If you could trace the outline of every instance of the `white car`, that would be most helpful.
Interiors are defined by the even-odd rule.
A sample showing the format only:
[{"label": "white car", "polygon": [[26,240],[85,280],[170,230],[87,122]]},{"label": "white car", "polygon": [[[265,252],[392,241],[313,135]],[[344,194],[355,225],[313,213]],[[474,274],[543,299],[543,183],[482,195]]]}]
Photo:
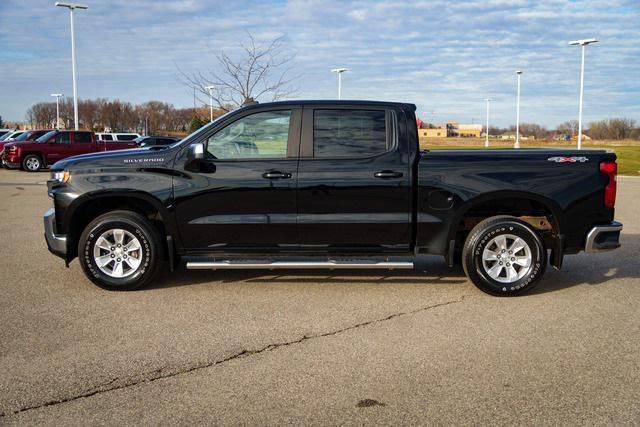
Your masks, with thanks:
[{"label": "white car", "polygon": [[4,129],[0,129],[0,139],[1,141],[4,136],[15,131],[15,129],[14,129],[2,128]]},{"label": "white car", "polygon": [[13,140],[26,131],[18,130],[14,130],[16,131],[12,131],[5,134],[0,137],[0,141],[8,142]]},{"label": "white car", "polygon": [[141,136],[137,133],[96,133],[96,139],[103,141],[131,141]]}]

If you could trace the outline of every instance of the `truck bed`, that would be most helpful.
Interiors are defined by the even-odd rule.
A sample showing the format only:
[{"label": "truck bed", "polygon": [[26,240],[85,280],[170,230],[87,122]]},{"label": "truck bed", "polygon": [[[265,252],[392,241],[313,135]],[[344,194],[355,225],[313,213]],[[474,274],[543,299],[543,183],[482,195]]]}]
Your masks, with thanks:
[{"label": "truck bed", "polygon": [[590,227],[596,222],[606,223],[613,220],[614,209],[603,209],[604,190],[609,178],[598,170],[601,161],[612,161],[616,158],[614,153],[606,150],[544,149],[532,149],[448,150],[421,150],[417,163],[417,246],[425,253],[443,253],[455,236],[451,231],[471,209],[481,209],[495,203],[513,209],[515,214],[523,200],[532,200],[543,210],[549,213],[562,234],[568,236],[564,244],[566,253],[578,252],[584,244],[584,237]]}]

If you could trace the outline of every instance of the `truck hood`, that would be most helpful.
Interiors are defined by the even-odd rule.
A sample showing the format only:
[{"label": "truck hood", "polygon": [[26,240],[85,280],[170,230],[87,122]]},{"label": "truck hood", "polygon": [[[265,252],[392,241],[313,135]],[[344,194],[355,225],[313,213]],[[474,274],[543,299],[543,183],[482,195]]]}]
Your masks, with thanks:
[{"label": "truck hood", "polygon": [[125,149],[84,154],[67,158],[56,162],[51,168],[51,170],[77,170],[114,168],[141,167],[161,167],[166,165],[175,156],[176,150],[162,147],[145,147],[143,148]]}]

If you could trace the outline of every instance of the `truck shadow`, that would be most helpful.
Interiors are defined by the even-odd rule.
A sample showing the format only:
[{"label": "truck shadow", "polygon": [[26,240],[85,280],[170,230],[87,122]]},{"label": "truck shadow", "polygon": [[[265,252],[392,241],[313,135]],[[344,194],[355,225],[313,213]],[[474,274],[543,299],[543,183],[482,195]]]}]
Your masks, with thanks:
[{"label": "truck shadow", "polygon": [[[331,285],[352,284],[373,285],[371,284],[422,285],[443,284],[473,286],[466,278],[460,265],[449,269],[441,256],[421,256],[416,261],[416,267],[411,270],[377,271],[367,270],[223,270],[218,271],[198,270],[186,270],[183,266],[173,273],[164,272],[150,288],[154,289],[202,284],[256,283],[279,284],[314,284]],[[603,253],[570,255],[565,258],[562,270],[558,271],[549,266],[541,282],[529,295],[539,294],[557,291],[579,285],[600,285],[613,280],[626,279],[640,279],[640,235],[632,234],[622,234],[622,248],[615,251]]]}]

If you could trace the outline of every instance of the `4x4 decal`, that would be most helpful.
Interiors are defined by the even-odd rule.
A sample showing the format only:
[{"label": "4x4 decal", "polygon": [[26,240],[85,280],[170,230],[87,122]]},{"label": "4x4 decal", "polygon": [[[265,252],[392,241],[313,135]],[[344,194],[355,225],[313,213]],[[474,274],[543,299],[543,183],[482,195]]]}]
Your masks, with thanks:
[{"label": "4x4 decal", "polygon": [[552,161],[558,163],[582,163],[587,162],[590,160],[586,157],[552,157],[547,159],[548,161]]}]

